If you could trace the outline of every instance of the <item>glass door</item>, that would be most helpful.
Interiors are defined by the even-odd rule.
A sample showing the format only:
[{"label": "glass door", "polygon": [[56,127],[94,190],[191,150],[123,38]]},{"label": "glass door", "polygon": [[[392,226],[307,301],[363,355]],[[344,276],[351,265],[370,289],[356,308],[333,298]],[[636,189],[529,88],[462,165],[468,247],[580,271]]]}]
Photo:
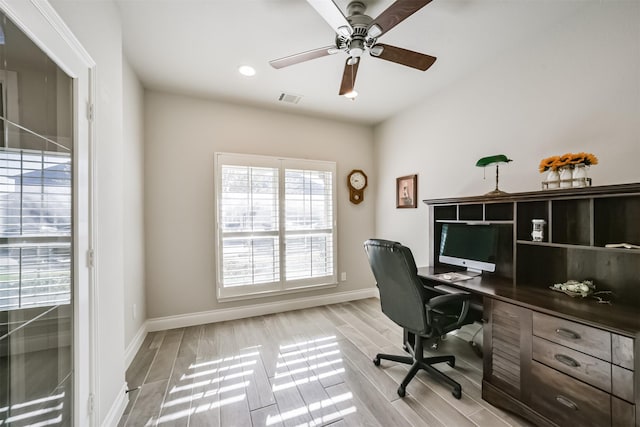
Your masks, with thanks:
[{"label": "glass door", "polygon": [[73,80],[4,15],[0,13],[0,91],[2,96],[0,108],[0,425],[72,425],[74,382],[74,320],[73,171],[74,165],[73,116]]}]

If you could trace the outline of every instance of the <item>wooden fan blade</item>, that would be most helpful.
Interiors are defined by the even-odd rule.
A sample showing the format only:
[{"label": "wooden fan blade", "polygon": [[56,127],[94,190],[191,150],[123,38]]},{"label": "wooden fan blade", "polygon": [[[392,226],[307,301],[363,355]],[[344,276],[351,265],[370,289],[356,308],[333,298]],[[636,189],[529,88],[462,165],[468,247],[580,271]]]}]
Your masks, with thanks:
[{"label": "wooden fan blade", "polygon": [[[420,70],[425,71],[434,64],[437,58],[435,57],[409,50],[385,44],[376,44],[370,51],[372,56]],[[381,47],[382,51],[374,54]]]},{"label": "wooden fan blade", "polygon": [[338,34],[349,36],[354,30],[334,1],[322,0],[306,0],[325,20],[333,29]]},{"label": "wooden fan blade", "polygon": [[354,90],[356,76],[360,60],[360,58],[353,58],[356,59],[355,63],[350,65],[349,63],[352,58],[348,58],[345,64],[345,67],[340,88],[339,95],[344,95]]},{"label": "wooden fan blade", "polygon": [[308,51],[273,60],[269,62],[273,68],[278,69],[310,60],[330,55],[335,53],[339,51],[336,46],[327,46],[324,47]]},{"label": "wooden fan blade", "polygon": [[433,0],[397,0],[388,8],[384,11],[376,18],[372,22],[369,27],[378,26],[381,32],[374,37],[378,37],[388,31],[432,1]]}]

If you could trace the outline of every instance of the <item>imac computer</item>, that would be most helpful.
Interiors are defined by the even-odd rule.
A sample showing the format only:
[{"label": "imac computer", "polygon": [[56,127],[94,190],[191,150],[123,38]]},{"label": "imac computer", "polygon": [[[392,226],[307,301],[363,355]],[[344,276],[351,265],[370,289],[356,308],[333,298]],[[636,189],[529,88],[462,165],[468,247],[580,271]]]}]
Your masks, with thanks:
[{"label": "imac computer", "polygon": [[441,239],[438,259],[440,263],[463,267],[467,268],[467,274],[472,275],[479,275],[482,271],[495,272],[496,263],[496,257],[498,237],[498,231],[495,227],[485,224],[448,223],[442,225]]}]

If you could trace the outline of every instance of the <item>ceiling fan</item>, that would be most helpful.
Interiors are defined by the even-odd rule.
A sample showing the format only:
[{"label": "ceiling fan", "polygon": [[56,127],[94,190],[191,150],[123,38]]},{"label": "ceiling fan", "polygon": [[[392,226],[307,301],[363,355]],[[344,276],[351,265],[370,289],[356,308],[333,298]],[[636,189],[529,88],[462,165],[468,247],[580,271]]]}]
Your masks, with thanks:
[{"label": "ceiling fan", "polygon": [[362,1],[351,1],[347,7],[348,16],[346,18],[333,0],[307,0],[316,11],[326,20],[336,33],[335,44],[270,61],[271,66],[278,69],[306,61],[334,54],[341,51],[347,53],[348,57],[346,62],[339,93],[353,99],[357,95],[354,89],[356,76],[361,56],[368,51],[371,56],[393,62],[420,70],[425,71],[436,61],[435,57],[378,42],[378,38],[432,1],[430,0],[397,0],[377,17],[373,19],[365,14],[366,6]]}]

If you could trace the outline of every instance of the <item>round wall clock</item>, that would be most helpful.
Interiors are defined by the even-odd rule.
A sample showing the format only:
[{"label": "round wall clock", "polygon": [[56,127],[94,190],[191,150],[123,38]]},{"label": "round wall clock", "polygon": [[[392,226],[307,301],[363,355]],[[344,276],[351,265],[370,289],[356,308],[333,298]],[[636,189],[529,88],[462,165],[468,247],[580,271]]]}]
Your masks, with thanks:
[{"label": "round wall clock", "polygon": [[361,170],[353,169],[349,174],[347,178],[347,183],[349,190],[349,199],[352,203],[357,204],[361,203],[364,197],[364,190],[367,186],[367,177],[365,173]]}]

